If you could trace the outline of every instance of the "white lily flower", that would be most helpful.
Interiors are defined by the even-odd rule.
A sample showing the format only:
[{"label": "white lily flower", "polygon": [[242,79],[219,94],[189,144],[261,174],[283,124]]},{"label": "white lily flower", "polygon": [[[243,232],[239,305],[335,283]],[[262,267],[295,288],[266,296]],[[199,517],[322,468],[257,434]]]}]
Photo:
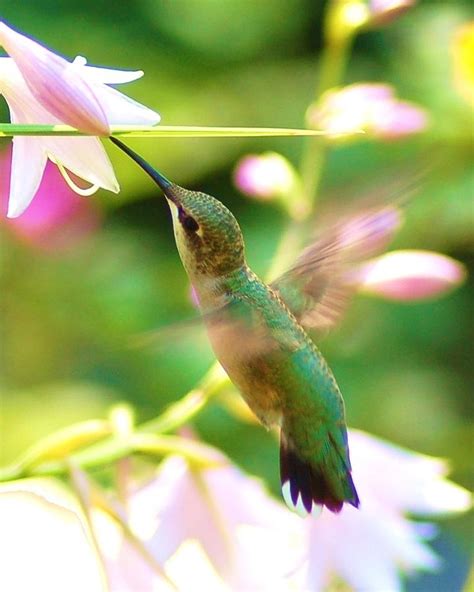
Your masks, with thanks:
[{"label": "white lily flower", "polygon": [[[106,85],[123,83],[135,80],[143,75],[142,71],[128,72],[86,66],[86,60],[80,56],[71,63],[24,36],[14,31],[0,21],[0,43],[12,57],[0,57],[0,92],[6,99],[10,112],[12,123],[25,124],[71,125],[85,132],[107,135],[111,124],[153,125],[159,122],[160,116],[155,112]],[[119,186],[109,159],[97,137],[32,137],[16,136],[13,141],[13,149],[8,217],[17,217],[28,207],[39,187],[48,158],[58,165],[69,183],[77,193],[90,195],[100,187],[118,193]],[[77,187],[67,175],[64,168],[93,185],[87,191]]]}]

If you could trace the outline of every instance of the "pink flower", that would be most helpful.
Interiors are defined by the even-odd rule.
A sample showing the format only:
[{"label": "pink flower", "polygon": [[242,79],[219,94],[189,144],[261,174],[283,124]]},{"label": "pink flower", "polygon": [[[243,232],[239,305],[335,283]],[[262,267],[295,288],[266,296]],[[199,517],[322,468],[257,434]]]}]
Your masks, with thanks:
[{"label": "pink flower", "polygon": [[191,557],[215,584],[214,589],[286,591],[288,579],[302,557],[301,521],[284,506],[269,496],[258,481],[245,475],[216,450],[216,460],[223,464],[215,468],[197,470],[190,468],[182,458],[170,457],[163,464],[155,480],[132,496],[130,503],[130,518],[134,532],[142,538],[153,555],[165,567],[167,574],[174,578],[180,590],[207,589],[204,582],[197,580],[197,572],[186,569],[185,558]]},{"label": "pink flower", "polygon": [[[140,123],[152,125],[159,122],[159,115],[104,84],[130,82],[142,76],[143,72],[128,72],[86,67],[85,58],[76,58],[72,63],[59,56],[38,43],[15,31],[0,21],[0,43],[11,57],[34,98],[40,105],[61,122],[94,135],[110,135],[110,123],[116,123],[113,118],[121,111],[126,118],[119,123],[134,123],[135,118]],[[36,123],[47,123],[40,121]]]},{"label": "pink flower", "polygon": [[[6,219],[2,222],[15,236],[28,245],[46,251],[56,251],[66,249],[76,244],[97,229],[100,223],[101,216],[100,212],[94,203],[86,199],[78,197],[65,183],[58,170],[52,163],[48,162],[45,169],[42,181],[37,193],[37,198],[24,214],[20,217],[12,219]],[[11,149],[0,153],[0,179],[4,179],[5,183],[0,185],[0,201],[2,212],[6,212],[9,190],[9,178],[11,163]]]},{"label": "pink flower", "polygon": [[357,483],[361,500],[360,510],[345,505],[340,515],[324,512],[318,520],[307,520],[309,555],[302,587],[316,592],[325,590],[333,578],[347,583],[351,588],[368,592],[395,592],[401,590],[400,572],[409,574],[416,570],[433,570],[440,566],[437,557],[424,541],[436,534],[433,525],[409,520],[407,514],[426,515],[431,516],[462,512],[470,508],[472,502],[470,494],[464,489],[445,479],[448,470],[445,461],[403,449],[356,430],[350,430],[349,437],[354,478]]},{"label": "pink flower", "polygon": [[[127,72],[88,67],[84,58],[76,58],[72,64],[0,22],[0,42],[12,57],[0,57],[0,92],[6,99],[10,112],[12,123],[27,124],[68,124],[77,127],[82,131],[98,135],[110,134],[110,124],[156,124],[160,118],[158,114],[106,85],[132,81],[142,76],[143,72]],[[18,217],[29,205],[39,186],[48,158],[58,165],[66,176],[65,169],[93,185],[86,191],[89,195],[101,187],[114,192],[119,192],[119,186],[110,162],[98,138],[94,137],[35,137],[16,136],[13,141],[12,166],[8,217]],[[76,186],[77,193],[85,192]]]},{"label": "pink flower", "polygon": [[438,297],[462,283],[466,275],[465,267],[457,261],[445,255],[433,252],[418,250],[400,250],[384,254],[368,262],[351,275],[351,280],[358,282],[360,291],[393,300],[410,301]]},{"label": "pink flower", "polygon": [[90,85],[82,74],[80,70],[63,58],[55,54],[36,42],[10,28],[4,23],[0,21],[0,43],[11,57],[21,73],[35,99],[52,114],[74,127],[96,135],[109,135],[110,131],[106,116]]},{"label": "pink flower", "polygon": [[398,100],[395,96],[393,88],[385,84],[363,83],[365,84],[355,84],[326,92],[318,103],[309,108],[308,115],[309,124],[314,128],[323,130],[335,138],[339,137],[353,136],[363,131],[368,136],[377,139],[389,140],[401,138],[411,134],[421,132],[427,126],[427,116],[424,110],[413,104]]},{"label": "pink flower", "polygon": [[267,152],[260,155],[247,155],[238,162],[234,172],[234,182],[237,188],[242,192],[252,197],[268,200],[281,195],[287,195],[294,188],[296,176],[292,167],[284,157],[274,152]]}]

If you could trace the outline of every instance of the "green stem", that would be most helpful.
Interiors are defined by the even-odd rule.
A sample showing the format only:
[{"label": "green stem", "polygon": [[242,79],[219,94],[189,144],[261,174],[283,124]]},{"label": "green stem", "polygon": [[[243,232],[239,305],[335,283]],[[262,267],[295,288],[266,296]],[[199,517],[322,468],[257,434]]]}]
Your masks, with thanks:
[{"label": "green stem", "polygon": [[[166,138],[189,137],[257,137],[316,136],[322,133],[316,130],[285,128],[233,127],[195,126],[161,126],[112,125],[110,131],[112,136],[131,137],[153,137]],[[54,136],[59,137],[88,136],[92,135],[66,125],[52,125],[14,124],[0,123],[0,137],[29,136]]]},{"label": "green stem", "polygon": [[[349,34],[343,38],[332,42],[328,41],[321,54],[319,75],[315,91],[315,102],[319,99],[324,92],[341,84],[343,79],[354,35]],[[313,137],[307,139],[301,160],[299,169],[304,190],[311,201],[314,209],[327,153],[327,143],[323,137]]]},{"label": "green stem", "polygon": [[[274,278],[287,269],[302,245],[306,233],[302,230],[302,223],[314,214],[322,175],[327,155],[328,145],[323,136],[306,139],[299,167],[299,172],[301,180],[301,190],[309,206],[304,215],[298,220],[292,221],[281,240],[269,272],[269,277]],[[314,101],[318,100],[324,92],[341,84],[343,79],[354,35],[353,32],[348,31],[346,35],[333,39],[328,38],[320,58],[320,64],[317,82],[315,86]],[[334,0],[329,4],[326,19],[326,31],[330,22],[334,20],[334,12],[340,9],[339,0]]]},{"label": "green stem", "polygon": [[25,468],[18,464],[2,469],[0,476],[0,482],[13,480],[33,476],[60,475],[67,472],[71,463],[82,470],[100,468],[136,454],[159,457],[175,454],[183,456],[191,465],[211,467],[221,463],[216,460],[215,453],[205,444],[177,436],[152,434],[144,432],[140,433],[135,432],[126,439],[122,438],[109,439],[74,454],[67,458],[55,461],[42,463],[37,466]]}]

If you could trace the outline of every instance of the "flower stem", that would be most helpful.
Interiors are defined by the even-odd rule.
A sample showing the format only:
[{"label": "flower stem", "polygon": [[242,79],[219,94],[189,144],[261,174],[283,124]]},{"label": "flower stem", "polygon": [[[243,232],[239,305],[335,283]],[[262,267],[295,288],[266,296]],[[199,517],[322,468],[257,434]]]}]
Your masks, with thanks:
[{"label": "flower stem", "polygon": [[[343,79],[354,35],[348,30],[346,35],[332,40],[330,35],[327,35],[327,41],[321,55],[318,79],[315,89],[314,101],[318,100],[324,92],[341,84]],[[305,146],[300,163],[299,169],[304,189],[314,208],[327,154],[327,143],[322,135],[321,137],[306,138]],[[335,18],[333,13],[338,9],[339,0],[334,0],[329,4],[326,19],[326,24]]]}]

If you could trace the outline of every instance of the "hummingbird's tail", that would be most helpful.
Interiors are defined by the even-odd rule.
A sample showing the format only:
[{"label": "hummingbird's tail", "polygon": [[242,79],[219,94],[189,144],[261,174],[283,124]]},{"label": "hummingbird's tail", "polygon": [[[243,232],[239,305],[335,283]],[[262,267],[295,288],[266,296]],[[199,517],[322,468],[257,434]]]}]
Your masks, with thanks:
[{"label": "hummingbird's tail", "polygon": [[280,471],[283,497],[289,507],[305,514],[311,512],[314,505],[321,507],[325,506],[331,511],[336,513],[341,511],[344,503],[348,503],[359,508],[359,498],[352,479],[347,449],[342,453],[329,431],[327,435],[327,440],[320,448],[321,452],[319,459],[309,458],[298,451],[297,445],[291,434],[284,422],[281,430],[280,449]]}]

